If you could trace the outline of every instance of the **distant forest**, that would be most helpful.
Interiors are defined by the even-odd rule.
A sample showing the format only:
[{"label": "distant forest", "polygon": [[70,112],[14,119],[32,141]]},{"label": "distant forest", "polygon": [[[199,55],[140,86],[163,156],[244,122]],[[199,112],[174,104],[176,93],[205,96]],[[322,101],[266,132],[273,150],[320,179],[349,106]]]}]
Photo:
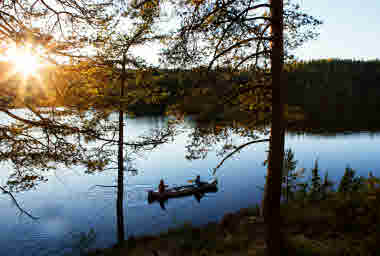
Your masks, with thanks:
[{"label": "distant forest", "polygon": [[[380,127],[380,60],[367,61],[330,59],[295,62],[286,64],[285,69],[288,80],[288,91],[287,104],[291,106],[299,106],[308,120],[315,120],[316,125],[332,125],[336,127],[357,125],[361,127]],[[127,92],[132,95],[143,95],[139,99],[129,102],[127,108],[137,115],[163,114],[168,104],[178,104],[184,112],[194,114],[206,111],[205,119],[221,116],[224,120],[228,116],[235,118],[239,108],[239,103],[235,106],[224,106],[219,100],[236,86],[248,82],[253,73],[248,69],[237,72],[232,72],[227,69],[220,69],[209,72],[203,68],[191,70],[174,70],[154,69],[139,71],[130,70],[127,82]],[[16,75],[0,81],[0,94],[9,96],[11,102],[17,106],[18,87],[23,88],[23,92],[28,94],[28,100],[42,106],[55,104],[66,105],[81,99],[88,99],[87,94],[91,95],[93,88],[81,86],[83,76],[75,72],[69,72],[68,74],[75,74],[60,80],[60,75],[55,78],[53,74],[67,74],[59,69],[46,68],[42,73],[41,82],[35,79],[29,80],[24,86],[20,86],[20,77]],[[109,105],[116,104],[119,100],[119,82],[111,80],[106,83],[102,82],[102,78],[93,77],[99,82],[96,89],[104,104]],[[153,102],[145,101],[143,88],[149,88],[162,96],[164,91],[168,96]],[[0,63],[0,78],[4,76],[11,67],[5,63]],[[61,96],[63,102],[49,102],[49,95],[57,95],[57,91]],[[38,86],[42,82],[44,86]],[[25,95],[20,98],[26,99]]]},{"label": "distant forest", "polygon": [[371,125],[379,123],[380,117],[380,78],[380,60],[366,61],[332,59],[324,59],[305,62],[296,62],[285,66],[288,73],[288,104],[301,106],[305,112],[309,115],[310,119],[326,121],[331,121],[352,122],[353,120]]}]

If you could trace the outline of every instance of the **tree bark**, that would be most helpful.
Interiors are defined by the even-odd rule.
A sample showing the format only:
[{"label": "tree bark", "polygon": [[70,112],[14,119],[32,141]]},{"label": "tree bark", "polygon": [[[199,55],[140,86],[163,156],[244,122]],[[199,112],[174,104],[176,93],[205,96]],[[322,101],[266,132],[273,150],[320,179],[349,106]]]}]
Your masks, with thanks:
[{"label": "tree bark", "polygon": [[119,245],[122,244],[125,239],[124,226],[123,202],[124,192],[124,163],[123,148],[124,124],[124,114],[122,102],[121,100],[124,95],[125,71],[126,57],[124,53],[123,58],[121,81],[120,93],[119,126],[119,131],[118,154],[118,168],[117,191],[117,198],[116,202],[117,206],[117,241]]},{"label": "tree bark", "polygon": [[283,247],[283,236],[281,230],[281,217],[280,210],[281,190],[285,135],[284,130],[284,105],[285,85],[282,73],[284,60],[283,37],[283,0],[270,0],[271,6],[271,16],[272,22],[271,31],[273,40],[271,44],[271,61],[272,83],[272,115],[271,132],[269,154],[267,181],[268,183],[265,201],[264,216],[267,227],[266,237],[267,249],[267,255],[274,256],[279,256]]},{"label": "tree bark", "polygon": [[289,183],[289,174],[287,174],[286,179],[286,203],[290,202],[289,201],[289,190],[290,192]]}]

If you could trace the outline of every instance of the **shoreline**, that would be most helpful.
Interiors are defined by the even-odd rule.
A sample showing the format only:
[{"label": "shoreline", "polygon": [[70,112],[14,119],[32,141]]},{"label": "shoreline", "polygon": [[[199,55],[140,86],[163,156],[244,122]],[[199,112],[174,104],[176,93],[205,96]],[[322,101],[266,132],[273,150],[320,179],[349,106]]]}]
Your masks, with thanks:
[{"label": "shoreline", "polygon": [[265,226],[263,218],[258,216],[259,212],[257,207],[243,208],[236,212],[230,213],[226,213],[219,222],[210,222],[199,227],[194,227],[189,223],[185,223],[181,226],[169,229],[165,232],[153,235],[131,236],[124,243],[108,248],[96,249],[88,252],[87,256],[112,255],[157,255],[161,256],[176,255],[203,255],[226,254],[230,255],[239,251],[244,251],[250,255],[264,255],[265,249]]},{"label": "shoreline", "polygon": [[[331,192],[327,199],[320,200],[300,199],[281,205],[281,229],[278,230],[284,234],[283,256],[335,256],[346,255],[350,256],[359,255],[379,255],[377,246],[380,241],[378,211],[374,207],[380,197],[380,189],[375,191],[351,193]],[[157,235],[144,235],[130,238],[121,244],[108,248],[99,248],[87,252],[87,256],[117,256],[121,255],[136,256],[196,256],[225,256],[230,255],[243,256],[265,256],[266,250],[265,221],[259,214],[259,206],[243,208],[235,212],[225,214],[220,222],[212,222],[195,228],[188,222],[179,227],[170,229]]]}]

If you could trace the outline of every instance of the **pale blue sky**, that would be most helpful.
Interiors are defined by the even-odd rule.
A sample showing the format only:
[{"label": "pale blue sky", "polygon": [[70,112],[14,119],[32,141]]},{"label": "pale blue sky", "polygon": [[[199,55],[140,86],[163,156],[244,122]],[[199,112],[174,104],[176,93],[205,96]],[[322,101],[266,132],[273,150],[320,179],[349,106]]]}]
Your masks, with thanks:
[{"label": "pale blue sky", "polygon": [[303,47],[296,51],[295,55],[301,59],[332,58],[380,59],[380,0],[296,0],[307,13],[312,15],[321,19],[324,23],[321,27],[321,33],[319,38],[315,41],[306,43]]},{"label": "pale blue sky", "polygon": [[[301,7],[305,12],[318,18],[324,22],[320,29],[320,36],[315,40],[307,43],[295,51],[294,53],[298,59],[304,60],[324,58],[332,58],[369,59],[380,59],[380,0],[293,0],[292,3],[299,3]],[[136,50],[137,55],[144,58],[151,63],[158,64],[158,52],[162,46],[155,44],[151,44]]]},{"label": "pale blue sky", "polygon": [[[297,49],[294,53],[297,58],[303,60],[326,58],[344,58],[365,60],[372,59],[380,59],[380,0],[293,0],[292,3],[298,3],[305,12],[323,21],[323,24],[320,28],[320,36],[315,40],[306,43],[301,47]],[[149,61],[158,64],[158,58],[157,54],[161,46],[155,45],[150,45],[138,50],[138,54]]]}]

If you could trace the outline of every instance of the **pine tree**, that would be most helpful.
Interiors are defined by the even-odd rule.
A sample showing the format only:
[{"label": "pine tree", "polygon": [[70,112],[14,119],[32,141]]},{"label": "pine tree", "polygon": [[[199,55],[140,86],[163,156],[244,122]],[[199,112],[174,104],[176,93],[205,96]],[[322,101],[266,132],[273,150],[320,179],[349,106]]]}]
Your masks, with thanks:
[{"label": "pine tree", "polygon": [[294,154],[292,150],[288,148],[285,152],[284,162],[283,173],[283,187],[284,195],[286,199],[286,202],[289,202],[289,198],[290,196],[292,200],[293,198],[294,190],[296,185],[295,182],[298,176],[296,172],[295,174],[296,165],[298,161],[294,160]]},{"label": "pine tree", "polygon": [[339,185],[338,192],[345,193],[352,191],[352,187],[355,174],[355,170],[354,170],[348,166],[347,166],[345,170],[345,172],[341,180]]},{"label": "pine tree", "polygon": [[322,199],[326,199],[330,191],[332,191],[332,188],[334,184],[334,182],[329,179],[328,176],[328,172],[326,171],[323,183],[321,187],[321,191]]},{"label": "pine tree", "polygon": [[341,180],[338,190],[338,192],[347,193],[356,192],[360,191],[363,187],[365,183],[365,179],[363,177],[359,176],[360,177],[355,177],[355,170],[354,170],[348,166],[347,166],[345,170],[345,172]]},{"label": "pine tree", "polygon": [[321,191],[321,179],[319,173],[318,160],[316,160],[315,163],[313,170],[312,168],[312,173],[311,188],[310,195],[312,200],[318,200],[320,199]]}]

